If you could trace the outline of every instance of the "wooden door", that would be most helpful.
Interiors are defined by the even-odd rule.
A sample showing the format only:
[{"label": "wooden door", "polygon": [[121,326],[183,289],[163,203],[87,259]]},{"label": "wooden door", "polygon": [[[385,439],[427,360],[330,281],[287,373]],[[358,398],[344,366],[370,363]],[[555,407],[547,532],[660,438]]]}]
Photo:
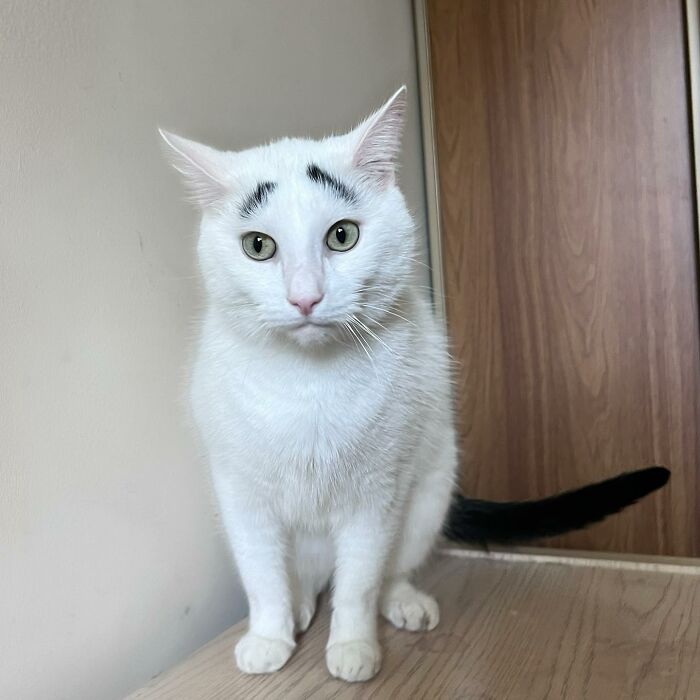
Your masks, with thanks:
[{"label": "wooden door", "polygon": [[700,366],[697,267],[682,0],[427,0],[442,226],[446,306],[454,354],[459,364],[457,392],[463,457],[462,486],[466,494],[489,499],[537,498],[644,465],[664,464],[673,471],[671,486],[624,513],[590,529],[551,541],[556,547],[687,556],[700,554],[698,483]]}]

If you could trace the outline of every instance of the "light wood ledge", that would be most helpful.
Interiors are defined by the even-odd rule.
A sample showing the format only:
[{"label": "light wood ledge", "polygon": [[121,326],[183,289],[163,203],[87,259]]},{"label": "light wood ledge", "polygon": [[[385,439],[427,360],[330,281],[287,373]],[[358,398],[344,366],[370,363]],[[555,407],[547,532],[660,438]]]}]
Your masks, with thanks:
[{"label": "light wood ledge", "polygon": [[439,598],[442,619],[437,629],[428,633],[399,632],[383,622],[380,629],[386,656],[379,676],[369,683],[349,685],[330,678],[324,665],[324,648],[328,630],[327,605],[323,607],[286,667],[275,675],[250,677],[240,674],[233,661],[232,648],[245,629],[244,622],[233,627],[180,664],[130,696],[130,700],[296,699],[313,700],[369,698],[445,698],[465,700],[601,700],[667,700],[700,698],[700,568],[687,562],[637,562],[586,557],[528,552],[490,554],[458,549],[441,551],[421,577],[423,586]]}]

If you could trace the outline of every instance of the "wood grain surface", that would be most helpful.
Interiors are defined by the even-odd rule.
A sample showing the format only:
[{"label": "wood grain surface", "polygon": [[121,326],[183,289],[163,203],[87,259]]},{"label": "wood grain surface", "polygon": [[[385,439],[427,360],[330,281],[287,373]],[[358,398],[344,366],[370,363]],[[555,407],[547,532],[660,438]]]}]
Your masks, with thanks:
[{"label": "wood grain surface", "polygon": [[232,648],[245,627],[242,622],[134,695],[129,700],[276,700],[380,699],[529,700],[693,700],[700,696],[700,568],[677,567],[680,573],[640,570],[630,563],[573,566],[558,562],[506,561],[484,558],[463,558],[459,553],[438,555],[423,577],[423,583],[441,603],[441,623],[430,633],[409,633],[381,625],[386,658],[379,676],[366,684],[348,685],[330,678],[324,666],[324,648],[328,632],[327,610],[322,610],[285,669],[273,675],[253,677],[240,674],[233,663]]},{"label": "wood grain surface", "polygon": [[447,312],[458,375],[456,390],[460,416],[463,491],[472,496],[502,500],[541,497],[648,464],[664,464],[674,472],[671,487],[595,528],[551,541],[553,545],[580,549],[688,556],[700,555],[700,507],[698,495],[700,365],[697,273],[682,2],[678,0],[428,0]]}]

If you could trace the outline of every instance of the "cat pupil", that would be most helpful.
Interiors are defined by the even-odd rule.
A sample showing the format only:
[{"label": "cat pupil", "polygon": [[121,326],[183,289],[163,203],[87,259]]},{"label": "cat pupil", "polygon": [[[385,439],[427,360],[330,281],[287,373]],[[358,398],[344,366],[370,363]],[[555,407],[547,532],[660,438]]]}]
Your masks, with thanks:
[{"label": "cat pupil", "polygon": [[258,253],[260,253],[262,249],[263,243],[262,238],[260,237],[256,237],[253,244],[254,250]]},{"label": "cat pupil", "polygon": [[338,241],[342,244],[344,244],[346,240],[346,232],[344,228],[342,227],[338,227],[336,231],[336,237]]}]

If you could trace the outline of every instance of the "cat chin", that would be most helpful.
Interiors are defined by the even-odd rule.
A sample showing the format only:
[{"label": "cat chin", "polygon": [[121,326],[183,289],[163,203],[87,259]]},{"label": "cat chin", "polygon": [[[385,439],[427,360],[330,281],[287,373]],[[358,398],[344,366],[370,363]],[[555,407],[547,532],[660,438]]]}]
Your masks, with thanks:
[{"label": "cat chin", "polygon": [[322,345],[327,343],[335,338],[334,328],[331,326],[321,326],[313,324],[305,324],[288,332],[290,338],[301,347],[312,347]]}]

